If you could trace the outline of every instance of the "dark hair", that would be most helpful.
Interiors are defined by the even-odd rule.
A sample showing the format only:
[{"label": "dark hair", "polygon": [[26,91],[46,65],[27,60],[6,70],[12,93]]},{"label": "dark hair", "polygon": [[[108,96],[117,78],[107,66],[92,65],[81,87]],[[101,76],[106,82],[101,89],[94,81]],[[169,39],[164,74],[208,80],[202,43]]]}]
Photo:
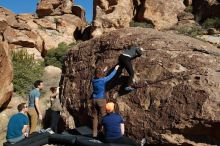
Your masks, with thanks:
[{"label": "dark hair", "polygon": [[50,91],[54,93],[57,89],[57,87],[50,87]]},{"label": "dark hair", "polygon": [[104,73],[100,67],[97,67],[95,70],[95,78],[99,78],[104,77]]},{"label": "dark hair", "polygon": [[38,86],[44,81],[40,80],[36,80],[34,83],[34,87],[37,88],[38,88]]},{"label": "dark hair", "polygon": [[17,108],[19,112],[22,111],[23,108],[24,110],[25,106],[26,103],[22,103],[18,105]]}]

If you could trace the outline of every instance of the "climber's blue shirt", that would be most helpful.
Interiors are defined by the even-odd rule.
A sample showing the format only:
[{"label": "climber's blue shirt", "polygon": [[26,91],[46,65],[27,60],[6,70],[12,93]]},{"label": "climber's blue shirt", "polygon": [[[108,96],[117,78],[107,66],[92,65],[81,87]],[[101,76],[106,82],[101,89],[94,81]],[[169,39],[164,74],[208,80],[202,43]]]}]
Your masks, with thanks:
[{"label": "climber's blue shirt", "polygon": [[117,71],[114,69],[109,75],[103,78],[93,79],[92,78],[93,91],[92,98],[95,99],[105,98],[105,93],[106,83],[112,79],[115,75]]}]

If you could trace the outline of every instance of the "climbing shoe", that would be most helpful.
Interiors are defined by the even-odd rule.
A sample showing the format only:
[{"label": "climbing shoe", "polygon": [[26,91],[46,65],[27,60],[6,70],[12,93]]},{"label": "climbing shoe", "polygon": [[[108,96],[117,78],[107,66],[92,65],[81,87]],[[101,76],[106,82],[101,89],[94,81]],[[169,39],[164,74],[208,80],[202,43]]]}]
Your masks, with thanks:
[{"label": "climbing shoe", "polygon": [[124,91],[129,91],[129,92],[134,90],[134,88],[128,86],[128,87],[123,88],[126,90]]}]

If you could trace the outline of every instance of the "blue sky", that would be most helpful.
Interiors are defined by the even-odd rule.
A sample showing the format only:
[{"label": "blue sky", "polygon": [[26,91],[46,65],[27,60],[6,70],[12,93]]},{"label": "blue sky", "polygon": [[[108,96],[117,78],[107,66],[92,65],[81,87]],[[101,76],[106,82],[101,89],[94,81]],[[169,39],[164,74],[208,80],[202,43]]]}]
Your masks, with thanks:
[{"label": "blue sky", "polygon": [[[4,7],[12,11],[13,12],[18,14],[23,13],[35,13],[36,7],[36,5],[39,0],[0,0],[0,6]],[[83,7],[86,11],[86,18],[88,22],[90,22],[92,21],[93,5],[93,0],[74,0],[74,5],[79,5],[83,6]]]}]

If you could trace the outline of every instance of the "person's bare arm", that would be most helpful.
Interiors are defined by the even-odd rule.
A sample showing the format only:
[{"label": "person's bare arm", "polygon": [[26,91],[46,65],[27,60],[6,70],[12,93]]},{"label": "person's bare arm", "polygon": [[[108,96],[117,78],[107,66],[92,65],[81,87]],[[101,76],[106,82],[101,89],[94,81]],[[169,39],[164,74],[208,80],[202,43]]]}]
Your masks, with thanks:
[{"label": "person's bare arm", "polygon": [[125,131],[124,123],[121,123],[120,126],[122,135],[124,135]]},{"label": "person's bare arm", "polygon": [[24,125],[22,131],[23,135],[26,137],[28,137],[28,132],[30,131],[28,131],[29,129],[29,125]]},{"label": "person's bare arm", "polygon": [[36,98],[35,100],[35,104],[37,111],[39,115],[39,119],[42,120],[42,113],[41,115],[40,107],[39,98]]}]

